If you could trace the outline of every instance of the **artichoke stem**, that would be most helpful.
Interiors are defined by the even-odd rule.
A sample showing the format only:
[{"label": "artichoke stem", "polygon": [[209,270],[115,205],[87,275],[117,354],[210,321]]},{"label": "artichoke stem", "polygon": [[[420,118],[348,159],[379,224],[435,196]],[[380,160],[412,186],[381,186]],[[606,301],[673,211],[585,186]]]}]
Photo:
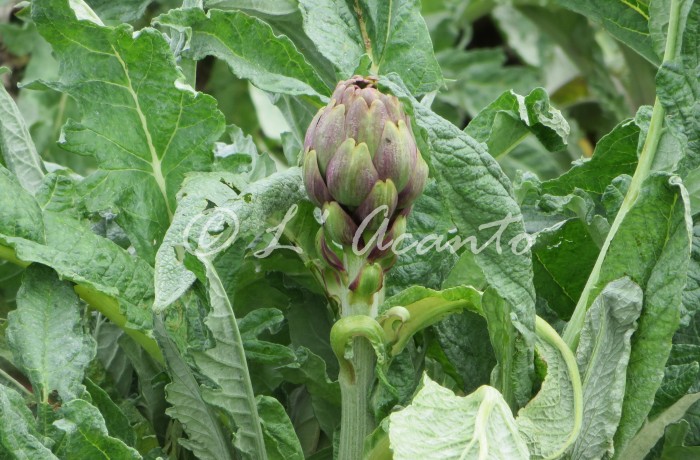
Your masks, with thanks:
[{"label": "artichoke stem", "polygon": [[342,400],[341,425],[339,451],[338,460],[357,460],[363,458],[365,440],[375,428],[375,424],[370,405],[370,398],[375,376],[374,368],[376,359],[374,350],[370,343],[363,337],[357,337],[352,340],[353,356],[351,360],[353,372],[341,371],[339,378]]}]

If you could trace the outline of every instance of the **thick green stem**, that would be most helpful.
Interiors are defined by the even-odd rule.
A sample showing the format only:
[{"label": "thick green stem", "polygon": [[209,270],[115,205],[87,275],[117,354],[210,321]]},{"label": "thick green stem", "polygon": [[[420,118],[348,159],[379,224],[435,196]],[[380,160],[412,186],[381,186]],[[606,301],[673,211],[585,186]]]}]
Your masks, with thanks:
[{"label": "thick green stem", "polygon": [[376,358],[373,346],[364,337],[355,337],[352,342],[353,356],[350,360],[352,367],[341,371],[339,377],[342,399],[341,424],[340,442],[338,460],[358,460],[363,458],[364,445],[365,439],[373,432],[375,425],[370,406],[370,395],[375,379],[374,367]]},{"label": "thick green stem", "polygon": [[[580,297],[575,309],[563,335],[563,339],[572,350],[576,349],[584,322],[587,309],[592,301],[590,297],[600,280],[601,269],[611,243],[630,209],[632,208],[640,192],[642,184],[649,175],[663,131],[663,123],[665,116],[665,111],[657,97],[654,105],[650,125],[631,184],[623,202],[613,222],[590,275]],[[664,63],[674,59],[678,49],[677,42],[679,35],[679,28],[681,1],[673,0],[671,5],[667,40],[664,55]]]}]

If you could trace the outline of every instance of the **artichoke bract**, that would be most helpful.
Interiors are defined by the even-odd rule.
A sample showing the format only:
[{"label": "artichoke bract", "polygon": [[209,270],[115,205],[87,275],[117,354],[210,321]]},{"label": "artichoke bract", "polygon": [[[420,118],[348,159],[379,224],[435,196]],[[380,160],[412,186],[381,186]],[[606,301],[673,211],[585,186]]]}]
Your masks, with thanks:
[{"label": "artichoke bract", "polygon": [[[319,111],[312,121],[305,136],[304,183],[311,201],[321,208],[327,216],[324,223],[323,246],[333,242],[342,247],[350,247],[357,236],[360,247],[364,247],[386,219],[386,236],[391,237],[406,224],[402,220],[408,215],[411,205],[422,192],[428,176],[428,168],[417,147],[412,130],[410,120],[396,96],[384,94],[377,89],[377,80],[371,77],[356,76],[339,83],[332,96],[330,103]],[[368,251],[370,261],[386,257],[386,251],[378,251]],[[337,266],[339,262],[329,255],[324,256],[331,265]],[[366,219],[363,234],[356,235]],[[323,253],[334,252],[325,247]]]}]

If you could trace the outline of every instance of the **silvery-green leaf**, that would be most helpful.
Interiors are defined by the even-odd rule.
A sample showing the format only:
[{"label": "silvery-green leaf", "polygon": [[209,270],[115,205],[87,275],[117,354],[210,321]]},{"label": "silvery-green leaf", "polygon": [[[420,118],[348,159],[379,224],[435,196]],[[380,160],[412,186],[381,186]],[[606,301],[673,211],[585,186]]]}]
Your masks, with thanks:
[{"label": "silvery-green leaf", "polygon": [[519,433],[509,407],[497,390],[488,386],[482,386],[466,397],[456,397],[452,391],[440,386],[425,375],[423,382],[423,388],[418,392],[409,406],[389,416],[389,439],[395,460],[413,460],[418,459],[433,460],[459,459],[466,460],[475,459],[512,460],[529,459],[527,447]]},{"label": "silvery-green leaf", "polygon": [[[0,150],[5,164],[10,171],[14,173],[21,185],[27,190],[32,193],[36,192],[42,181],[45,171],[43,164],[39,156],[26,124],[14,100],[7,92],[4,86],[0,86]],[[0,75],[4,74],[3,67],[0,71]]]},{"label": "silvery-green leaf", "polygon": [[356,14],[345,0],[300,0],[299,5],[304,21],[304,29],[321,53],[338,68],[343,78],[350,78],[359,63],[361,56],[366,53]]},{"label": "silvery-green leaf", "polygon": [[112,460],[138,460],[142,458],[136,450],[128,446],[122,441],[109,435],[102,415],[97,408],[86,401],[79,399],[75,399],[62,406],[58,414],[60,418],[53,423],[54,427],[63,432],[63,437],[57,447],[57,453],[61,458],[90,459],[106,458]]},{"label": "silvery-green leaf", "polygon": [[9,314],[7,336],[16,363],[29,378],[36,392],[38,402],[48,402],[50,393],[57,391],[60,398],[65,402],[80,396],[84,390],[82,383],[86,368],[96,352],[95,342],[83,328],[82,317],[82,308],[70,282],[60,280],[54,271],[49,268],[38,265],[29,267],[25,272],[22,285],[17,297],[17,309]]},{"label": "silvery-green leaf", "polygon": [[581,431],[569,454],[571,459],[590,460],[599,459],[612,452],[613,438],[620,419],[626,380],[626,371],[631,349],[631,337],[637,326],[636,320],[641,312],[643,294],[640,288],[628,278],[621,278],[608,284],[594,301],[587,313],[577,350],[577,360],[581,374],[584,398],[584,413]]},{"label": "silvery-green leaf", "polygon": [[0,422],[0,454],[5,458],[18,458],[30,460],[57,460],[56,456],[39,440],[40,436],[36,429],[34,417],[20,394],[5,386],[0,384]]}]

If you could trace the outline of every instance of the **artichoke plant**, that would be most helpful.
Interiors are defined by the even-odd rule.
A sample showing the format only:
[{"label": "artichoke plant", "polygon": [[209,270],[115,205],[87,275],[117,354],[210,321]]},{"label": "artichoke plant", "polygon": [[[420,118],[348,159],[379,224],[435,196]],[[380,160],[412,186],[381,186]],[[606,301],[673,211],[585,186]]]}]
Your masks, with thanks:
[{"label": "artichoke plant", "polygon": [[[327,264],[346,279],[344,283],[352,292],[369,294],[381,288],[383,273],[396,258],[385,245],[404,231],[406,218],[413,203],[423,191],[428,175],[428,168],[417,147],[412,130],[410,120],[398,98],[378,91],[376,78],[355,76],[338,84],[328,105],[320,110],[312,121],[305,136],[304,183],[310,199],[323,210],[326,219],[317,238],[318,248]],[[355,263],[358,248],[365,257]]]}]

